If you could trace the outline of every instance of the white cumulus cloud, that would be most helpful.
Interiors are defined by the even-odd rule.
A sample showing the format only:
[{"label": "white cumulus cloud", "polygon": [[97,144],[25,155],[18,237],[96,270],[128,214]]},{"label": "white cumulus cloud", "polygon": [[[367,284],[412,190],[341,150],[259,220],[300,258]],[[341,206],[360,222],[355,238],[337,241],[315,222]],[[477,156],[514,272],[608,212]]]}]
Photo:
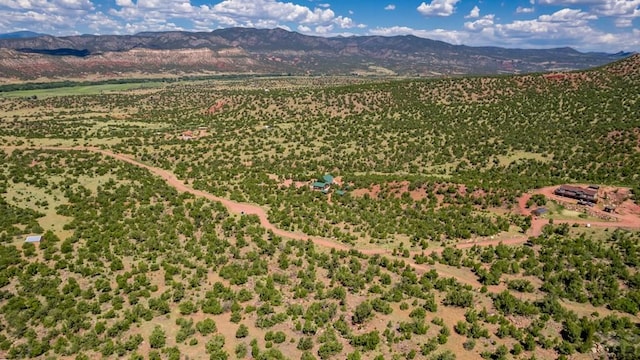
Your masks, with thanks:
[{"label": "white cumulus cloud", "polygon": [[491,14],[485,16],[480,19],[470,22],[465,22],[464,24],[464,28],[471,31],[480,31],[487,28],[493,27],[494,23],[494,16],[495,15]]},{"label": "white cumulus cloud", "polygon": [[226,27],[291,28],[303,29],[302,32],[312,34],[317,30],[317,35],[326,35],[336,28],[342,29],[363,28],[363,24],[356,23],[351,17],[338,15],[330,8],[330,4],[322,3],[313,8],[289,2],[273,0],[224,0],[212,5],[194,6],[190,0],[176,0],[172,1],[158,0],[139,0],[135,3],[131,0],[116,0],[121,9],[111,9],[110,14],[125,20],[130,23],[148,23],[151,19],[151,26],[171,22],[190,23],[200,31],[210,30],[221,27]]},{"label": "white cumulus cloud", "polygon": [[640,0],[620,0],[616,1],[612,0],[604,1],[592,7],[597,14],[605,16],[609,16],[636,17],[640,17]]},{"label": "white cumulus cloud", "polygon": [[597,5],[610,2],[615,2],[626,1],[628,0],[537,0],[540,5],[568,6],[573,5]]},{"label": "white cumulus cloud", "polygon": [[0,0],[0,7],[4,7],[16,10],[30,10],[39,13],[64,13],[68,11],[89,11],[94,9],[93,3],[88,0]]},{"label": "white cumulus cloud", "polygon": [[433,0],[428,4],[423,2],[417,7],[418,12],[425,16],[450,16],[455,13],[456,8],[455,5],[461,0]]},{"label": "white cumulus cloud", "polygon": [[335,15],[331,9],[325,9],[317,8],[313,10],[307,7],[291,3],[263,0],[254,1],[226,0],[213,6],[212,9],[214,13],[221,15],[239,18],[260,19],[274,19],[282,21],[293,21],[308,24],[313,24],[331,20]]},{"label": "white cumulus cloud", "polygon": [[466,19],[473,18],[478,18],[480,15],[480,10],[478,6],[474,6],[474,7],[470,12],[469,14],[465,16]]},{"label": "white cumulus cloud", "polygon": [[385,6],[384,10],[386,10],[391,11],[396,9],[396,5],[392,4],[387,4],[389,5]]},{"label": "white cumulus cloud", "polygon": [[633,19],[640,17],[640,0],[540,0],[539,5],[566,6],[585,6],[588,12],[601,17],[612,17],[616,26],[621,27],[627,27],[632,26]]},{"label": "white cumulus cloud", "polygon": [[540,21],[545,22],[552,22],[575,23],[581,23],[587,20],[595,20],[599,18],[597,16],[577,9],[572,9],[566,8],[549,15],[541,15],[539,18]]},{"label": "white cumulus cloud", "polygon": [[133,0],[116,0],[116,5],[122,7],[133,7],[134,5],[132,1]]}]

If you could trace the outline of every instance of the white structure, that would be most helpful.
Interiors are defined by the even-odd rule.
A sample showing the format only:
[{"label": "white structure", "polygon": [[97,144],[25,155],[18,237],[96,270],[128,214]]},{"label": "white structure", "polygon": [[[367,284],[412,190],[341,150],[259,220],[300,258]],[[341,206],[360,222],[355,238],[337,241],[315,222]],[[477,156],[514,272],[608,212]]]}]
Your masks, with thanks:
[{"label": "white structure", "polygon": [[42,235],[34,235],[32,236],[28,236],[25,241],[25,242],[30,243],[36,243],[41,241],[42,237]]}]

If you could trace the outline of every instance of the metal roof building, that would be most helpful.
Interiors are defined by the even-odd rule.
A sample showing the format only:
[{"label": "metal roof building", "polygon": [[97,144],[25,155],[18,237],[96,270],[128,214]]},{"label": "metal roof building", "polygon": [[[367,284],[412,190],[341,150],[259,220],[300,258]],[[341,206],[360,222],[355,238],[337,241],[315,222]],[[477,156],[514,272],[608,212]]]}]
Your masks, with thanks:
[{"label": "metal roof building", "polygon": [[330,174],[325,174],[323,177],[324,182],[328,184],[332,184],[334,180],[334,177]]},{"label": "metal roof building", "polygon": [[25,241],[25,242],[29,243],[33,243],[40,242],[42,238],[42,235],[34,235],[32,236],[28,236]]}]

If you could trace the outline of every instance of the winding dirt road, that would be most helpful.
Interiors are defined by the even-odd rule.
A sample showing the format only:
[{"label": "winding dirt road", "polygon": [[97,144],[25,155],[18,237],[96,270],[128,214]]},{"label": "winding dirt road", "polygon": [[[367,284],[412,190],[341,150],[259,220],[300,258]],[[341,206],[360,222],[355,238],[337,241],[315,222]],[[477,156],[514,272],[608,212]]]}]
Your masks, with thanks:
[{"label": "winding dirt road", "polygon": [[269,222],[266,211],[261,207],[254,204],[237,202],[225,198],[219,197],[203,191],[192,188],[179,179],[172,173],[166,170],[148,165],[140,162],[127,156],[106,150],[94,148],[84,148],[87,150],[93,151],[146,169],[165,180],[171,186],[180,192],[185,192],[214,201],[219,202],[228,209],[231,213],[247,215],[255,215],[259,218],[261,226],[279,236],[299,240],[306,240],[310,239],[316,244],[325,247],[333,248],[339,250],[348,250],[352,249],[346,245],[326,238],[309,236],[301,233],[287,231],[279,228]]},{"label": "winding dirt road", "polygon": [[[194,189],[178,178],[170,171],[143,163],[126,155],[95,147],[86,147],[82,146],[72,147],[66,147],[46,146],[38,147],[4,146],[3,150],[41,150],[64,151],[89,151],[97,153],[146,169],[163,180],[178,191],[188,193],[214,201],[219,202],[228,209],[228,211],[235,214],[254,215],[258,217],[261,225],[266,229],[272,231],[275,235],[296,240],[306,241],[310,240],[317,245],[338,250],[356,250],[366,255],[385,254],[392,254],[391,250],[378,248],[374,249],[361,249],[338,242],[332,239],[316,236],[310,236],[303,233],[287,231],[277,227],[269,221],[266,210],[258,205],[239,202],[216,196],[201,190]],[[516,244],[526,242],[526,237],[497,240],[485,240],[474,242],[465,242],[456,244],[457,248],[462,249],[469,248],[475,245],[483,246],[496,245],[500,243],[509,244]],[[430,250],[412,252],[412,254],[428,254],[432,252],[439,252],[443,249],[428,249]]]},{"label": "winding dirt road", "polygon": [[[259,219],[262,226],[266,229],[272,231],[275,235],[296,240],[311,240],[317,245],[338,250],[349,250],[354,248],[327,238],[310,236],[302,233],[292,232],[281,229],[269,222],[267,212],[261,207],[254,204],[237,202],[195,189],[186,184],[169,171],[143,163],[126,155],[95,147],[86,147],[82,146],[74,147],[61,147],[49,146],[35,147],[5,146],[1,148],[10,151],[19,149],[22,150],[41,150],[64,151],[89,151],[97,153],[146,169],[155,175],[161,178],[169,185],[173,187],[178,191],[188,193],[214,201],[219,202],[228,209],[228,211],[235,214],[252,215],[256,215]],[[366,253],[370,254],[383,253],[386,251],[375,249]]]},{"label": "winding dirt road", "polygon": [[[229,212],[236,214],[254,215],[258,217],[261,225],[266,229],[272,231],[275,235],[291,239],[304,241],[311,240],[315,245],[338,250],[356,250],[367,255],[387,255],[400,259],[418,271],[423,272],[433,270],[432,266],[416,264],[413,259],[393,256],[391,250],[378,248],[374,249],[359,249],[336,241],[332,239],[283,230],[270,223],[265,209],[255,204],[237,202],[195,189],[186,184],[169,171],[143,163],[126,155],[95,147],[66,147],[44,146],[40,147],[24,146],[2,146],[2,150],[9,151],[18,149],[25,150],[81,151],[89,151],[97,153],[146,169],[162,179],[169,185],[173,187],[178,191],[192,194],[196,196],[219,202],[227,208]],[[624,216],[618,216],[619,222],[560,221],[553,222],[557,224],[565,223],[572,224],[589,224],[595,227],[620,227],[634,229],[640,228],[640,219],[636,217]],[[495,246],[501,243],[507,245],[514,245],[526,242],[529,236],[524,235],[520,237],[507,239],[492,239],[457,243],[455,247],[459,249],[470,248],[474,246]],[[542,228],[549,221],[545,219],[533,219],[531,228],[528,235],[537,236],[541,234]],[[523,214],[527,213],[526,202],[532,194],[525,194],[519,200],[519,211]],[[421,254],[439,253],[443,249],[437,248],[411,252],[411,256]],[[458,276],[452,275],[462,282],[477,286],[478,282],[468,278],[462,279]],[[441,275],[453,276],[444,269],[438,268],[437,270]],[[546,188],[539,191],[548,192]]]}]

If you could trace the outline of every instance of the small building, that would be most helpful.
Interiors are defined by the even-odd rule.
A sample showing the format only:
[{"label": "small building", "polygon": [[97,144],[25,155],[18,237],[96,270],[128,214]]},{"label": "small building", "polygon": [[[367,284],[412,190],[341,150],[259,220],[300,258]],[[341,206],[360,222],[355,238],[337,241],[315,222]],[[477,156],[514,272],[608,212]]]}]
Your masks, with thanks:
[{"label": "small building", "polygon": [[340,196],[344,196],[346,193],[346,191],[344,190],[338,190],[337,189],[336,194]]},{"label": "small building", "polygon": [[181,139],[184,140],[190,140],[194,139],[194,135],[192,131],[184,131],[181,135]]},{"label": "small building", "polygon": [[548,212],[548,209],[544,207],[540,207],[538,208],[537,208],[532,211],[532,215],[536,216],[540,216]]},{"label": "small building", "polygon": [[312,183],[311,187],[313,190],[317,190],[321,191],[326,194],[328,193],[334,181],[334,177],[330,174],[325,174],[322,178]]},{"label": "small building", "polygon": [[587,188],[586,189],[581,187],[566,185],[562,185],[554,191],[555,195],[566,197],[592,203],[597,203],[597,197],[598,191],[597,189]]},{"label": "small building", "polygon": [[42,235],[31,235],[33,236],[28,236],[25,241],[27,243],[38,243],[41,241],[42,237]]},{"label": "small building", "polygon": [[328,190],[330,186],[330,185],[324,182],[318,181],[317,181],[312,184],[312,189],[317,190],[323,190],[321,191]]},{"label": "small building", "polygon": [[330,174],[325,174],[323,177],[323,181],[327,184],[332,185],[334,181],[334,177]]}]

